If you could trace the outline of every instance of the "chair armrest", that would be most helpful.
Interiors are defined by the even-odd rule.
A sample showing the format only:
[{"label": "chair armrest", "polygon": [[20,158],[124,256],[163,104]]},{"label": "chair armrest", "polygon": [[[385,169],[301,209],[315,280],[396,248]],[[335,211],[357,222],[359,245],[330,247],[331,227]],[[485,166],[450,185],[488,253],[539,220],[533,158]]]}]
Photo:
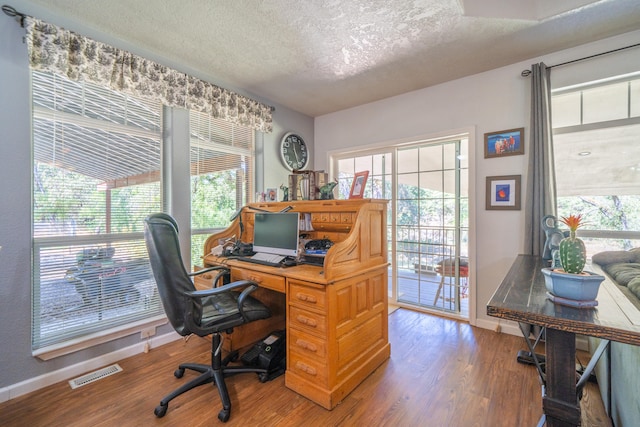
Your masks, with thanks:
[{"label": "chair armrest", "polygon": [[187,274],[191,277],[196,276],[204,273],[216,270],[224,270],[228,271],[228,268],[225,266],[212,266],[210,267],[204,268],[197,271],[191,272]]}]

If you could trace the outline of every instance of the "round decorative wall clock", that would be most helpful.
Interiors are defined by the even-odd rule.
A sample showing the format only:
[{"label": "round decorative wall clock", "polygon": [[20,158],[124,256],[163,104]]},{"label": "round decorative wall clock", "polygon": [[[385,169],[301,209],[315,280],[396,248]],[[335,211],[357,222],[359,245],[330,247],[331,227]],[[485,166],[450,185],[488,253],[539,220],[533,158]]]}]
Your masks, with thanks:
[{"label": "round decorative wall clock", "polygon": [[310,158],[310,154],[307,146],[302,137],[292,132],[288,132],[283,137],[280,144],[280,154],[283,164],[290,170],[302,170],[308,165]]}]

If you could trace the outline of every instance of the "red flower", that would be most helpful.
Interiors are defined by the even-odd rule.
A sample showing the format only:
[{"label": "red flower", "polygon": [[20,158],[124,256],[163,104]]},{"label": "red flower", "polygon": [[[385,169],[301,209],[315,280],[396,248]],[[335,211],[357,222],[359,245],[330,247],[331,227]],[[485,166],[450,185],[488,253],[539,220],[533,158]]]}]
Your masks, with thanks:
[{"label": "red flower", "polygon": [[582,220],[582,214],[574,215],[573,214],[566,217],[562,217],[561,222],[568,226],[570,230],[575,231],[580,227],[583,225]]}]

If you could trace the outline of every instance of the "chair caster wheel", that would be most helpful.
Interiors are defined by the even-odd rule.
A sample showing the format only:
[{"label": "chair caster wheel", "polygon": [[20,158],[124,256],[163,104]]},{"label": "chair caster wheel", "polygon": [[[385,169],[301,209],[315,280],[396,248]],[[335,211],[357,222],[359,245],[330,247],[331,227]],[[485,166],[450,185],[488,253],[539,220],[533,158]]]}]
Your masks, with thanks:
[{"label": "chair caster wheel", "polygon": [[230,409],[223,409],[219,412],[218,416],[218,419],[223,422],[227,422],[229,420],[230,416]]},{"label": "chair caster wheel", "polygon": [[159,418],[163,417],[166,413],[168,408],[168,405],[163,405],[161,404],[157,406],[154,411],[155,416]]},{"label": "chair caster wheel", "polygon": [[175,370],[174,375],[177,378],[182,378],[184,374],[185,370],[186,369],[179,368]]},{"label": "chair caster wheel", "polygon": [[264,383],[268,381],[268,374],[266,373],[259,373],[258,375],[260,383]]}]

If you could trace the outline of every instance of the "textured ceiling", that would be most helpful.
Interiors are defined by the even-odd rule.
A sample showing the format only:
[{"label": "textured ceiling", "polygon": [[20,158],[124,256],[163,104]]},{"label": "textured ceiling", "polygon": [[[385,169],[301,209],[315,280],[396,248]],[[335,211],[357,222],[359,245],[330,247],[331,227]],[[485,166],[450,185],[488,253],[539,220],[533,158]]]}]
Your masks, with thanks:
[{"label": "textured ceiling", "polygon": [[[640,0],[332,0],[115,0],[101,1],[71,0],[26,0],[25,7],[36,5],[121,40],[197,72],[200,77],[282,105],[310,116],[317,116],[433,85],[640,28]],[[10,4],[22,13],[21,4]]]}]

